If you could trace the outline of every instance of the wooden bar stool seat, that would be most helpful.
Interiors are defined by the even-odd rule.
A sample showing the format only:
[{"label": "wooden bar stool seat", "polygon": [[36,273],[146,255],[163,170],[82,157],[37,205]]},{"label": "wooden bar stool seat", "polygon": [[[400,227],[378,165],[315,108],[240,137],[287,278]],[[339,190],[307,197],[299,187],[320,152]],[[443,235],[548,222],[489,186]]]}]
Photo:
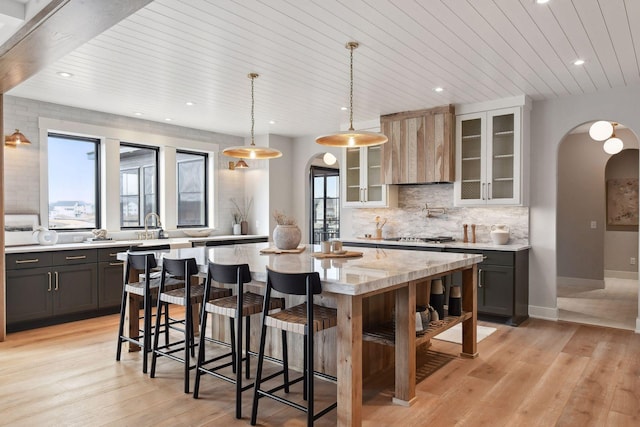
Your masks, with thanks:
[{"label": "wooden bar stool seat", "polygon": [[[294,295],[303,295],[307,298],[304,303],[270,314],[265,310],[262,317],[262,325],[251,420],[251,425],[256,425],[259,399],[263,397],[267,397],[307,413],[307,425],[312,426],[315,420],[337,407],[337,401],[315,414],[314,406],[314,379],[317,374],[336,383],[336,378],[325,374],[319,374],[314,371],[314,333],[337,326],[337,310],[330,308],[313,304],[313,296],[322,293],[320,278],[318,272],[298,273],[286,273],[274,271],[267,267],[267,285],[265,293],[265,300],[270,298],[272,290],[285,294]],[[285,380],[285,384],[265,390],[261,384],[269,378],[262,378],[263,363],[265,356],[265,348],[267,327],[281,329],[283,334],[290,332],[304,335],[303,368],[303,376],[289,381]],[[303,380],[303,398],[308,401],[306,407],[281,396],[278,392],[284,389],[285,394],[289,392],[289,386]]]},{"label": "wooden bar stool seat", "polygon": [[[147,373],[148,355],[151,351],[151,339],[153,327],[151,323],[153,301],[157,296],[160,283],[160,278],[153,279],[153,270],[157,268],[157,263],[153,253],[143,253],[128,253],[127,257],[121,305],[116,359],[118,362],[121,358],[122,344],[126,342],[139,346],[143,352],[143,373]],[[136,320],[142,319],[143,325],[137,336],[128,336],[124,334],[125,312],[127,299],[130,294],[141,296],[143,304],[143,315]],[[167,280],[166,284],[167,289],[173,289],[182,285],[182,281],[173,278]],[[137,277],[140,281],[130,282],[132,277]],[[170,324],[168,315],[165,320],[165,324]],[[168,329],[164,332],[168,335]]]},{"label": "wooden bar stool seat", "polygon": [[[208,374],[236,385],[236,418],[241,418],[241,393],[253,387],[253,383],[242,385],[242,362],[245,362],[245,378],[250,379],[250,316],[255,314],[262,313],[264,302],[263,296],[250,292],[244,292],[244,285],[252,281],[248,264],[228,265],[209,263],[207,278],[205,284],[205,302],[202,307],[201,316],[199,350],[194,391],[194,398],[198,398],[201,374]],[[205,333],[207,324],[208,314],[216,314],[230,318],[231,345],[212,338],[208,338]],[[210,285],[215,282],[235,285],[236,295],[215,299],[209,298],[214,288]],[[205,341],[232,347],[231,352],[219,355],[211,359],[206,359],[205,352]],[[288,362],[286,336],[283,331],[282,351],[283,357],[283,370],[271,375],[270,378],[283,374],[288,381]],[[269,298],[267,311],[285,308],[284,298]],[[218,370],[231,366],[235,377],[226,376]],[[243,321],[245,325],[245,355],[243,358]],[[224,363],[219,363],[219,361],[230,357],[231,361]]]},{"label": "wooden bar stool seat", "polygon": [[[156,362],[158,357],[165,357],[184,364],[184,392],[189,393],[189,370],[197,366],[191,364],[190,358],[195,355],[195,338],[193,316],[193,306],[202,303],[204,299],[204,285],[192,284],[192,278],[197,275],[198,269],[195,258],[177,259],[164,258],[162,265],[162,271],[158,293],[157,302],[156,331],[160,329],[160,322],[163,309],[168,312],[170,305],[184,306],[184,326],[183,330],[184,336],[183,340],[174,341],[166,340],[163,346],[159,346],[159,334],[154,335],[153,351],[150,377],[154,378],[156,371]],[[182,279],[182,286],[168,290],[166,284],[173,279]],[[212,296],[227,296],[231,294],[231,290],[216,288]],[[183,350],[183,357],[178,355]]]}]

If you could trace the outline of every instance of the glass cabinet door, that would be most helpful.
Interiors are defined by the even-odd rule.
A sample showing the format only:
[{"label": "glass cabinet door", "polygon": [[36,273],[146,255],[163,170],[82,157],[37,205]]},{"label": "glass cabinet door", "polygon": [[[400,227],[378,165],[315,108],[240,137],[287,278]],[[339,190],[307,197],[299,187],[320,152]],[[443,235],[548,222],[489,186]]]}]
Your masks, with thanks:
[{"label": "glass cabinet door", "polygon": [[367,155],[366,159],[367,165],[367,182],[365,198],[367,202],[383,202],[383,189],[381,171],[381,167],[382,161],[381,157],[382,151],[381,146],[366,147]]},{"label": "glass cabinet door", "polygon": [[509,114],[497,115],[492,117],[491,149],[491,171],[489,189],[489,199],[512,199],[514,196],[514,149],[515,145],[514,136],[514,113]]},{"label": "glass cabinet door", "polygon": [[346,191],[344,195],[346,202],[360,202],[362,199],[360,178],[361,180],[361,165],[360,148],[346,148],[345,169],[345,175]]},{"label": "glass cabinet door", "polygon": [[477,115],[461,121],[460,128],[460,153],[461,185],[460,196],[461,200],[478,201],[484,198],[484,178],[483,155],[484,150],[483,131],[483,116]]}]

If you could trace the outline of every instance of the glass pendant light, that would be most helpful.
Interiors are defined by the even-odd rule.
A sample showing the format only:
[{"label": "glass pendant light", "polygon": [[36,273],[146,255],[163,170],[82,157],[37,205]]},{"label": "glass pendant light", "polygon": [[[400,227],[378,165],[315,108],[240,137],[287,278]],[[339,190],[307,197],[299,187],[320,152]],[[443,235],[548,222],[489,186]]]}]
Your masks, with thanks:
[{"label": "glass pendant light", "polygon": [[[255,126],[254,111],[255,102],[254,93],[254,80],[260,76],[256,73],[251,73],[247,75],[251,80],[251,144],[248,146],[236,146],[227,148],[222,151],[224,155],[241,159],[271,159],[281,157],[282,153],[279,150],[267,147],[260,147],[255,145],[254,138],[254,124]],[[244,168],[248,167],[245,162],[238,162],[235,168]]]},{"label": "glass pendant light", "polygon": [[612,129],[611,137],[606,140],[603,146],[603,150],[608,154],[614,155],[622,151],[624,147],[623,141],[615,136],[615,127],[619,124],[614,122],[615,123],[611,123]]},{"label": "glass pendant light", "polygon": [[608,121],[596,121],[591,125],[589,130],[589,134],[591,138],[597,141],[604,141],[609,138],[612,134],[614,130],[613,125]]},{"label": "glass pendant light", "polygon": [[379,145],[387,142],[388,138],[384,134],[364,131],[355,131],[353,127],[353,52],[360,44],[353,41],[346,44],[346,48],[350,50],[350,125],[349,130],[316,138],[316,143],[327,146],[342,147],[361,147]]}]

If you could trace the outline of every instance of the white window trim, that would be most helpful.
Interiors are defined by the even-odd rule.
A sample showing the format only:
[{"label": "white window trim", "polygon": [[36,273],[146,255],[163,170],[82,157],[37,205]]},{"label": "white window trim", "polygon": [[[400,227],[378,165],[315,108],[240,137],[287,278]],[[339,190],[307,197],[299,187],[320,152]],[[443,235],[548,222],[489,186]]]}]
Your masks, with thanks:
[{"label": "white window trim", "polygon": [[219,146],[218,144],[197,141],[138,131],[39,117],[40,157],[40,208],[42,225],[48,228],[48,133],[55,133],[100,139],[100,167],[101,227],[110,232],[120,232],[119,188],[120,142],[159,148],[159,185],[157,190],[160,197],[159,215],[166,230],[177,230],[177,216],[176,205],[177,199],[176,150],[207,153],[208,191],[208,218],[209,228],[218,228],[217,200],[218,192],[216,174]]}]

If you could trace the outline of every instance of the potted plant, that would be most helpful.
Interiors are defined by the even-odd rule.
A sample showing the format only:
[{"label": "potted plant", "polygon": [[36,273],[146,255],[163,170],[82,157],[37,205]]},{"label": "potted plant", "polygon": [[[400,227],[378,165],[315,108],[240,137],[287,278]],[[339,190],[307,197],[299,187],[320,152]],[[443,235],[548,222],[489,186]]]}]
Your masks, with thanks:
[{"label": "potted plant", "polygon": [[[241,208],[234,198],[230,199],[236,211],[233,213],[234,221],[234,234],[248,235],[248,216],[251,209],[252,203],[252,198],[245,199],[243,203]],[[237,234],[235,224],[239,224],[240,231]]]}]

